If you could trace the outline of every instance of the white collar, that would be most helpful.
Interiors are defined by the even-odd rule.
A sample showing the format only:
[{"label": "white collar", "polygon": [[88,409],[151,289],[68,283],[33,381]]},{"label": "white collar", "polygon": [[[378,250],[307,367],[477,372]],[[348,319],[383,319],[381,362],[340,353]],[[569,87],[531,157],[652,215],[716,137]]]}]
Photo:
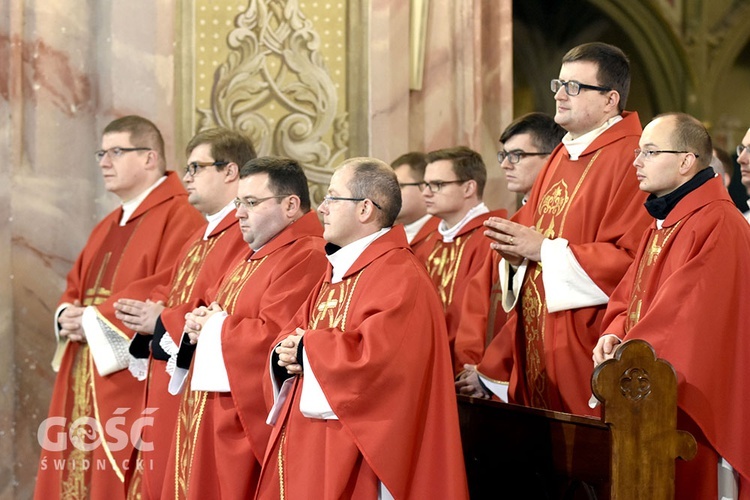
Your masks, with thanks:
[{"label": "white collar", "polygon": [[418,233],[430,219],[433,215],[427,214],[413,222],[408,224],[404,224],[404,228],[406,235],[408,243],[410,244]]},{"label": "white collar", "polygon": [[206,214],[206,218],[208,222],[204,235],[203,240],[207,240],[209,236],[213,231],[219,224],[231,211],[235,209],[234,201],[230,201],[229,204],[224,207],[218,212],[212,215]]},{"label": "white collar", "polygon": [[448,228],[445,220],[441,220],[438,226],[438,230],[443,238],[443,242],[448,243],[452,242],[464,226],[470,221],[480,215],[488,213],[489,211],[488,207],[482,202],[480,203],[468,211],[466,215],[456,224],[452,227]]},{"label": "white collar", "polygon": [[579,157],[590,145],[593,141],[607,129],[623,119],[621,115],[616,115],[597,128],[591,131],[586,133],[575,139],[572,138],[570,132],[566,133],[562,140],[562,142],[569,154],[572,161],[577,161]]},{"label": "white collar", "polygon": [[164,175],[148,188],[136,197],[128,201],[122,203],[123,213],[119,225],[124,226],[128,221],[138,207],[143,201],[154,189],[160,185],[168,178]]},{"label": "white collar", "polygon": [[341,248],[331,255],[326,255],[333,268],[331,284],[335,284],[341,281],[348,270],[364,251],[374,240],[387,233],[392,228],[388,227],[380,230],[374,233],[359,239]]}]

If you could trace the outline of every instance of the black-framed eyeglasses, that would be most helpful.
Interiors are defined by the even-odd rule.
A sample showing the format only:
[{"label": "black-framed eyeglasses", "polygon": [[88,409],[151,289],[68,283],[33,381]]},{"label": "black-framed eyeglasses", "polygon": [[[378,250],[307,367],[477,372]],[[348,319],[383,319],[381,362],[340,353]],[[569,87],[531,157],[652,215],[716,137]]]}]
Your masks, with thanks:
[{"label": "black-framed eyeglasses", "polygon": [[440,192],[444,185],[453,184],[462,184],[468,182],[468,180],[454,180],[450,181],[441,181],[423,182],[422,190],[426,187],[433,193]]},{"label": "black-framed eyeglasses", "polygon": [[399,183],[399,187],[402,189],[406,187],[412,186],[416,186],[420,190],[424,189],[425,182],[411,182],[409,183]]},{"label": "black-framed eyeglasses", "polygon": [[194,161],[187,164],[186,169],[186,173],[194,177],[198,173],[200,169],[212,166],[223,166],[228,164],[229,162],[225,161],[203,162]]},{"label": "black-framed eyeglasses", "polygon": [[676,150],[643,150],[638,148],[634,150],[635,160],[641,155],[643,155],[645,159],[650,159],[655,157],[662,153],[673,154],[693,154],[698,159],[699,155],[690,151]]},{"label": "black-framed eyeglasses", "polygon": [[736,148],[736,152],[738,157],[742,155],[742,153],[746,151],[750,154],[750,146],[741,144],[739,144]]},{"label": "black-framed eyeglasses", "polygon": [[507,152],[507,151],[498,151],[497,156],[498,162],[501,163],[507,158],[510,164],[517,164],[523,157],[530,156],[545,156],[551,154],[551,152],[526,152],[522,150],[515,150]]},{"label": "black-framed eyeglasses", "polygon": [[369,199],[374,206],[380,210],[382,210],[381,206],[377,203],[371,199],[367,198],[338,197],[336,196],[325,196],[320,204],[326,206],[332,202],[343,201],[361,202]]},{"label": "black-framed eyeglasses", "polygon": [[137,151],[149,151],[153,149],[145,147],[113,147],[105,150],[99,150],[95,151],[95,157],[97,162],[99,162],[103,159],[106,154],[110,159],[114,159],[122,157],[125,153]]},{"label": "black-framed eyeglasses", "polygon": [[281,199],[291,195],[285,194],[287,195],[277,195],[266,197],[254,199],[245,198],[245,199],[237,197],[233,201],[234,204],[237,210],[238,209],[243,206],[248,212],[263,202],[272,199]]},{"label": "black-framed eyeglasses", "polygon": [[551,91],[556,94],[560,89],[564,87],[565,91],[568,96],[576,96],[580,94],[581,89],[595,90],[605,92],[613,90],[612,88],[584,84],[574,80],[566,81],[558,79],[553,79],[550,83]]}]

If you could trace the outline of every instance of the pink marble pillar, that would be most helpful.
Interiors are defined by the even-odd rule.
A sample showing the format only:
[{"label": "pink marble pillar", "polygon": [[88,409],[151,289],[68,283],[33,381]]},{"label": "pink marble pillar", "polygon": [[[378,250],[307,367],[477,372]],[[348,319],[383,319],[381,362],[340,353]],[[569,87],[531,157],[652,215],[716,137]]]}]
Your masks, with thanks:
[{"label": "pink marble pillar", "polygon": [[54,376],[49,363],[53,350],[53,314],[68,272],[94,224],[118,203],[115,198],[104,191],[93,153],[98,147],[102,127],[116,116],[132,113],[148,116],[161,127],[173,153],[174,107],[173,68],[175,4],[166,0],[101,3],[94,4],[80,0],[33,2],[10,0],[0,5],[0,108],[3,118],[0,124],[0,151],[2,158],[0,192],[0,234],[5,250],[0,258],[0,269],[6,278],[0,286],[0,298],[6,306],[0,314],[0,335],[6,348],[0,351],[0,381],[5,396],[0,403],[0,450],[6,458],[1,466],[0,498],[31,498],[39,453],[37,430],[46,416]]}]

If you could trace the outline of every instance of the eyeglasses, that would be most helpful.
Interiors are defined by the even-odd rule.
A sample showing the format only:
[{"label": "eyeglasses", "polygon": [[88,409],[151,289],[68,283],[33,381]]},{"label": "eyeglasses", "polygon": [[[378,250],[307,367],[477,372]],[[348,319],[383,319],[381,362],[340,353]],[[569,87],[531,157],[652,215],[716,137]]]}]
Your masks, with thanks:
[{"label": "eyeglasses", "polygon": [[634,150],[635,160],[642,154],[646,160],[651,159],[662,153],[675,154],[693,154],[698,159],[699,155],[695,153],[689,151],[667,150],[643,150],[639,148]]},{"label": "eyeglasses", "polygon": [[98,162],[102,160],[106,154],[110,159],[114,159],[119,158],[125,153],[136,151],[150,151],[152,148],[140,147],[135,147],[131,148],[125,147],[114,147],[104,150],[97,150],[95,153],[95,157]]},{"label": "eyeglasses", "polygon": [[250,211],[258,205],[267,200],[274,199],[279,199],[284,198],[291,195],[285,194],[287,195],[278,195],[255,199],[241,198],[238,197],[233,200],[235,206],[238,211],[240,207],[244,207],[246,210]]},{"label": "eyeglasses", "polygon": [[[360,202],[366,200],[370,198],[359,198],[343,197],[329,196],[325,196],[322,201],[321,205],[327,205],[333,202],[341,201],[345,201]],[[380,205],[374,201],[370,199],[371,203],[380,210],[382,210]]]},{"label": "eyeglasses", "polygon": [[749,146],[741,144],[736,147],[737,157],[738,155],[738,157],[742,155],[742,153],[746,151],[749,153],[750,153],[750,146]]},{"label": "eyeglasses", "polygon": [[610,88],[584,84],[574,80],[569,81],[565,81],[558,79],[553,79],[550,83],[550,87],[553,93],[557,93],[560,89],[564,87],[565,91],[568,96],[576,96],[580,94],[581,89],[595,90],[604,92],[614,90]]},{"label": "eyeglasses", "polygon": [[425,182],[413,182],[411,183],[399,183],[399,187],[402,189],[406,187],[413,186],[417,186],[420,190],[424,189]]},{"label": "eyeglasses", "polygon": [[462,184],[469,181],[467,180],[454,180],[450,181],[441,181],[423,182],[422,191],[426,186],[433,193],[440,192],[443,186],[449,184]]},{"label": "eyeglasses", "polygon": [[509,152],[503,151],[498,151],[497,156],[498,162],[501,163],[507,158],[510,164],[518,164],[522,157],[531,156],[543,156],[551,154],[551,152],[527,152],[520,150],[514,150]]},{"label": "eyeglasses", "polygon": [[186,168],[186,173],[194,177],[198,172],[200,168],[204,168],[212,166],[223,166],[228,164],[229,162],[224,161],[204,162],[193,161],[188,164]]}]

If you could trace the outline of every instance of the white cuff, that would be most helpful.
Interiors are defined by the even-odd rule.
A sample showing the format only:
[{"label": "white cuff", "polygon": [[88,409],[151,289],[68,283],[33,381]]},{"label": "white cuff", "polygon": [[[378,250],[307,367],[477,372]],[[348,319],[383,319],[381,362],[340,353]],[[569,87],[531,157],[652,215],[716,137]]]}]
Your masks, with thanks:
[{"label": "white cuff", "polygon": [[[499,262],[499,279],[501,284],[502,296],[502,306],[505,312],[510,312],[516,305],[520,292],[523,281],[528,265],[528,260],[524,259],[518,267],[511,266],[504,258]],[[515,271],[513,275],[512,283],[509,283],[510,267],[515,267]]]},{"label": "white cuff", "polygon": [[567,239],[561,238],[543,240],[541,248],[541,254],[543,271],[542,275],[548,311],[553,312],[606,304],[609,298],[592,280],[578,262],[569,247]]},{"label": "white cuff", "polygon": [[54,372],[58,372],[66,349],[69,342],[68,338],[61,338],[60,334],[59,317],[62,311],[73,304],[67,302],[60,305],[55,312],[54,317],[54,329],[56,340],[56,348],[51,362],[51,366]]},{"label": "white cuff", "polygon": [[302,380],[302,387],[300,401],[300,410],[303,415],[309,418],[314,418],[328,420],[338,420],[324,394],[320,385],[311,368],[305,349],[303,348],[303,356],[304,376]]},{"label": "white cuff", "polygon": [[177,367],[175,366],[174,372],[172,374],[168,387],[168,391],[172,396],[176,395],[181,394],[184,390],[186,383],[187,376],[190,370]]},{"label": "white cuff", "polygon": [[223,311],[210,317],[201,330],[195,352],[193,374],[191,381],[191,391],[226,392],[230,391],[228,376],[222,352],[221,336],[224,319],[229,315]]},{"label": "white cuff", "polygon": [[719,500],[739,500],[739,476],[737,471],[721,456],[718,463],[718,496]]},{"label": "white cuff", "polygon": [[82,317],[82,326],[95,364],[100,376],[105,376],[127,368],[130,363],[129,343],[131,339],[123,333],[102,316],[94,306],[87,306],[84,310]]},{"label": "white cuff", "polygon": [[504,402],[508,402],[509,383],[501,383],[495,382],[484,377],[481,374],[477,373],[485,387],[489,390]]}]

